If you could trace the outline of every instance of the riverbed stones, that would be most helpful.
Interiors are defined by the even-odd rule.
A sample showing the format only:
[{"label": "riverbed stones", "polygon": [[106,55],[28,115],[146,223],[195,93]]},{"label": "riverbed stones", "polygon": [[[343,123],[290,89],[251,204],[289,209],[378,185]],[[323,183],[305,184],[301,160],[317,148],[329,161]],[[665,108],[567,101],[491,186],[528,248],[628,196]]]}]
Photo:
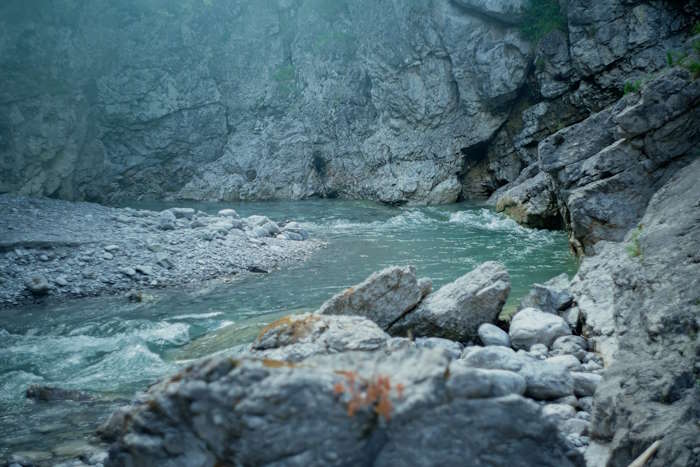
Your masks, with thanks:
[{"label": "riverbed stones", "polygon": [[168,211],[172,212],[176,219],[186,219],[191,220],[195,214],[195,210],[192,208],[175,207],[177,208],[172,208]]},{"label": "riverbed stones", "polygon": [[422,298],[421,290],[418,285],[414,267],[410,266],[400,267],[394,266],[375,273],[359,284],[349,288],[333,297],[322,305],[317,313],[328,315],[358,315],[366,317],[378,324],[383,329],[388,330],[391,325],[416,306]]},{"label": "riverbed stones", "polygon": [[456,359],[460,358],[464,349],[463,345],[461,343],[446,339],[434,337],[420,337],[415,339],[415,345],[418,347],[437,349],[443,350],[451,359]]},{"label": "riverbed stones", "polygon": [[500,328],[490,323],[482,323],[478,329],[478,336],[484,346],[497,345],[499,346],[510,347],[510,338],[508,334]]},{"label": "riverbed stones", "polygon": [[[269,271],[289,263],[305,259],[320,243],[304,240],[293,241],[273,236],[265,237],[264,242],[256,243],[241,229],[250,227],[239,219],[201,213],[195,214],[205,227],[193,229],[187,227],[192,222],[185,217],[176,218],[172,210],[160,212],[108,207],[91,203],[69,202],[52,199],[33,199],[3,193],[0,197],[0,243],[14,245],[8,252],[0,248],[0,269],[3,282],[0,288],[0,308],[35,301],[37,297],[25,283],[25,279],[40,276],[48,280],[50,297],[78,297],[125,293],[133,287],[135,280],[148,287],[164,287],[196,283],[235,275],[247,271],[252,264]],[[175,230],[163,230],[158,227],[160,216],[175,221]],[[136,264],[151,269],[147,277],[135,269]],[[49,261],[41,261],[40,255],[46,255]]]},{"label": "riverbed stones", "polygon": [[25,281],[25,286],[30,293],[35,296],[43,296],[48,295],[51,290],[51,286],[44,276],[36,275],[29,278]]},{"label": "riverbed stones", "polygon": [[534,308],[526,308],[516,313],[511,322],[509,333],[513,347],[519,349],[528,349],[535,344],[542,344],[549,347],[553,343],[556,338],[571,334],[571,330],[567,323],[559,316],[549,313],[543,312]]},{"label": "riverbed stones", "polygon": [[175,230],[176,226],[176,217],[174,213],[170,210],[166,210],[161,212],[158,216],[158,228],[161,230]]},{"label": "riverbed stones", "polygon": [[417,308],[404,316],[389,328],[389,332],[394,335],[404,335],[442,337],[462,342],[474,341],[478,336],[477,330],[480,324],[494,322],[500,313],[510,291],[510,279],[507,271],[502,264],[495,262],[485,262],[470,272],[425,297]]}]

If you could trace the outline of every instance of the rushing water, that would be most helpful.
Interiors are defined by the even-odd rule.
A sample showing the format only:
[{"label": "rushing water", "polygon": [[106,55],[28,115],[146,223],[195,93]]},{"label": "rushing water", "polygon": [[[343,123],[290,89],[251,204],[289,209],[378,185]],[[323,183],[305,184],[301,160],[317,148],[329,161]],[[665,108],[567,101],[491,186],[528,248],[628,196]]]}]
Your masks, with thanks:
[{"label": "rushing water", "polygon": [[[172,372],[188,360],[252,340],[262,325],[286,313],[313,310],[331,295],[388,265],[415,264],[419,275],[432,278],[435,288],[462,275],[484,260],[500,260],[508,266],[513,286],[507,307],[512,307],[533,283],[544,281],[563,272],[574,274],[576,266],[562,233],[524,229],[512,221],[483,207],[461,204],[442,207],[393,208],[365,202],[309,201],[297,202],[226,204],[243,215],[264,214],[275,220],[296,219],[305,225],[314,238],[324,239],[328,244],[304,264],[266,275],[249,276],[232,283],[215,285],[196,290],[171,290],[151,292],[153,298],[137,305],[119,297],[89,299],[0,311],[0,461],[13,452],[24,450],[49,450],[68,441],[87,437],[112,409],[161,376]],[[24,399],[25,388],[32,383],[89,391],[99,397],[93,402],[65,402],[37,403]],[[213,213],[223,205],[200,203],[191,206]],[[162,204],[134,206],[163,209]]]}]

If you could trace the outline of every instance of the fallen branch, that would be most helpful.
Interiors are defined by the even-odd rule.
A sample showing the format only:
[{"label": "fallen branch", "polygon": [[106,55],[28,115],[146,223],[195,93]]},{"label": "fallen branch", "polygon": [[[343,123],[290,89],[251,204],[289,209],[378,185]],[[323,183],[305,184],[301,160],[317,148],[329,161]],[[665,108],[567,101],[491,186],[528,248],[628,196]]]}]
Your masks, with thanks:
[{"label": "fallen branch", "polygon": [[653,455],[658,449],[661,443],[661,440],[657,440],[649,446],[644,452],[631,463],[630,463],[628,467],[643,467],[646,463]]}]

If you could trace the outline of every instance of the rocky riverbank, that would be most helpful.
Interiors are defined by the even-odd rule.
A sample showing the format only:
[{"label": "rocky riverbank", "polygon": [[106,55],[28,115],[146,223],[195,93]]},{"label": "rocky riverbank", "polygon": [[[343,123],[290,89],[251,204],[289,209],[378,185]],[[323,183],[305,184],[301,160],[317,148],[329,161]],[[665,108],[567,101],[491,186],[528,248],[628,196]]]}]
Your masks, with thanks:
[{"label": "rocky riverbank", "polygon": [[565,276],[537,286],[523,301],[507,332],[494,324],[511,287],[507,272],[499,263],[485,263],[463,277],[432,293],[429,279],[418,280],[412,267],[390,267],[328,300],[317,312],[285,317],[266,326],[251,346],[202,360],[149,389],[131,406],[115,412],[100,430],[102,437],[112,443],[106,465],[368,465],[454,465],[470,458],[480,465],[584,465],[583,455],[590,442],[590,420],[594,393],[603,376],[602,358],[591,350],[586,338],[576,334],[580,323],[569,318],[576,306]]},{"label": "rocky riverbank", "polygon": [[263,216],[240,218],[233,209],[224,209],[213,215],[189,208],[174,208],[159,212],[126,208],[105,207],[97,204],[7,195],[0,195],[0,307],[8,307],[45,299],[82,297],[130,292],[130,298],[140,300],[142,290],[173,286],[191,286],[213,279],[227,279],[245,272],[267,272],[284,265],[304,260],[321,243],[308,239],[308,233],[297,223],[290,221],[280,225]]}]

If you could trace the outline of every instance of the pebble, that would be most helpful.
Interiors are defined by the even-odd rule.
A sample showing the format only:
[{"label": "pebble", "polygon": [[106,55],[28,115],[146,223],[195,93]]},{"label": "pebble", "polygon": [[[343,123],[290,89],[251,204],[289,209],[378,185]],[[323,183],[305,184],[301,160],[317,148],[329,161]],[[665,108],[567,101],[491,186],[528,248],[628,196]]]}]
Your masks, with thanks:
[{"label": "pebble", "polygon": [[119,269],[119,272],[129,277],[132,277],[136,275],[136,271],[134,268],[128,267],[123,267]]},{"label": "pebble", "polygon": [[106,260],[112,260],[114,257],[111,253],[105,252],[102,256],[103,259]]},{"label": "pebble", "polygon": [[110,253],[112,253],[120,249],[121,248],[117,245],[111,244],[104,247],[104,250]]},{"label": "pebble", "polygon": [[510,347],[510,337],[507,333],[495,325],[488,323],[482,323],[478,329],[478,334],[481,341],[485,346],[491,346],[495,345],[499,346]]},{"label": "pebble", "polygon": [[153,271],[151,267],[149,266],[141,265],[137,265],[133,267],[135,271],[140,273],[144,275],[153,275]]},{"label": "pebble", "polygon": [[53,282],[59,286],[64,287],[68,285],[68,282],[66,277],[62,275],[53,279]]},{"label": "pebble", "polygon": [[40,261],[44,262],[48,262],[49,261],[49,257],[45,254],[41,254],[39,257]]}]

